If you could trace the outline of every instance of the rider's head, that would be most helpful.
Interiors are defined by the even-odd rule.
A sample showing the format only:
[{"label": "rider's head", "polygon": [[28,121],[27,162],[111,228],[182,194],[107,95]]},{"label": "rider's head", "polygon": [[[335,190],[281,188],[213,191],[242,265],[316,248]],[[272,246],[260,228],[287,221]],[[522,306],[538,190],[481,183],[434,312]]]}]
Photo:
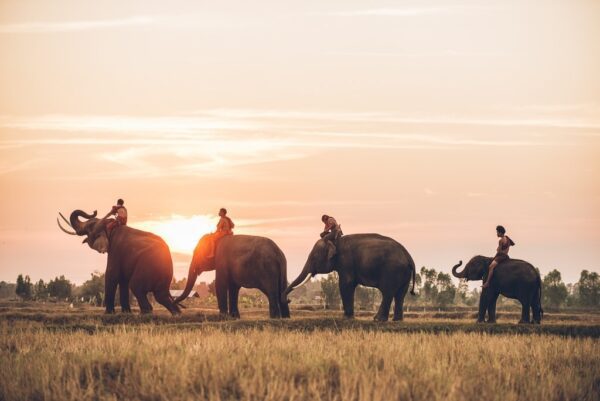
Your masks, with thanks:
[{"label": "rider's head", "polygon": [[496,228],[497,234],[499,237],[503,236],[506,232],[505,228],[503,226],[499,225]]},{"label": "rider's head", "polygon": [[227,212],[228,211],[224,208],[221,208],[219,211],[219,216],[223,217],[226,216]]},{"label": "rider's head", "polygon": [[118,199],[117,204],[117,205],[122,206],[123,206],[124,202],[124,200],[122,199]]},{"label": "rider's head", "polygon": [[324,222],[328,222],[327,221],[329,218],[329,216],[327,215],[323,215],[321,219],[323,223]]}]

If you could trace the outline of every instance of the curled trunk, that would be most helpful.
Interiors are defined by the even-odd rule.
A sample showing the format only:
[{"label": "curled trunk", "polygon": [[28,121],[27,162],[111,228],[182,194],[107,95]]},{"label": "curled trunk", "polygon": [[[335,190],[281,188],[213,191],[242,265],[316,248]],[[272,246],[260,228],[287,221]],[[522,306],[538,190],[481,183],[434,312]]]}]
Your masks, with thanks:
[{"label": "curled trunk", "polygon": [[466,272],[463,268],[463,271],[459,273],[458,271],[457,273],[458,266],[459,268],[462,264],[462,261],[458,261],[460,262],[454,266],[453,265],[452,272],[453,276],[457,278],[465,278],[466,276]]},{"label": "curled trunk", "polygon": [[97,210],[91,215],[81,210],[76,210],[71,213],[69,220],[71,226],[75,231],[77,235],[86,235],[85,227],[85,223],[82,223],[79,219],[79,217],[83,217],[87,219],[95,218],[97,215]]}]

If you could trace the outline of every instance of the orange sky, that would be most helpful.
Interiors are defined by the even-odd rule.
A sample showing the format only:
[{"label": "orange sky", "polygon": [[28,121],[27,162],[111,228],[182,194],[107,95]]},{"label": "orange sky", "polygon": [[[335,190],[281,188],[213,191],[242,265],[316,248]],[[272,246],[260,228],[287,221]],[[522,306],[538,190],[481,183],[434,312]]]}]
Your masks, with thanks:
[{"label": "orange sky", "polygon": [[419,267],[424,265],[447,271],[453,264],[477,254],[493,254],[496,242],[494,227],[503,223],[517,244],[511,256],[528,260],[545,273],[557,267],[567,282],[576,281],[582,269],[599,271],[600,175],[600,3],[596,1],[543,2],[505,1],[473,2],[428,1],[410,2],[337,1],[319,2],[139,2],[2,1],[0,11],[0,280],[14,281],[18,273],[28,273],[35,280],[62,274],[80,283],[94,270],[104,271],[105,258],[57,230],[55,219],[59,210],[66,214],[77,208],[105,213],[119,196],[125,199],[131,225],[160,233],[172,247],[178,279],[186,273],[192,249],[199,235],[212,227],[218,207],[227,207],[240,232],[270,236],[287,254],[289,280],[299,272],[321,228],[320,215],[325,212],[337,217],[346,233],[377,232],[394,237],[408,248]]}]

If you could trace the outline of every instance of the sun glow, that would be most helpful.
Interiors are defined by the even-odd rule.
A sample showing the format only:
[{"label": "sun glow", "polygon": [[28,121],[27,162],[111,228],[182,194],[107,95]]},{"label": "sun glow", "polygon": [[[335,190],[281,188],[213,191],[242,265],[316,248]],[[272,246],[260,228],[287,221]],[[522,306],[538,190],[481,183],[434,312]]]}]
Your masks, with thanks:
[{"label": "sun glow", "polygon": [[214,231],[219,217],[207,215],[195,215],[190,217],[178,215],[173,215],[167,219],[145,221],[135,225],[137,228],[154,233],[162,237],[168,244],[172,252],[176,252],[188,254],[192,253],[200,237],[206,234]]}]

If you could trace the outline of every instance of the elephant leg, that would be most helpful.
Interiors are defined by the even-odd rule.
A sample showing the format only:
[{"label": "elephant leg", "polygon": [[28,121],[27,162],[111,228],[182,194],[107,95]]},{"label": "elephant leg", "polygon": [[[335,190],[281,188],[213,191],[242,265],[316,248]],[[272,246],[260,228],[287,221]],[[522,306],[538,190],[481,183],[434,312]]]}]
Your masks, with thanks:
[{"label": "elephant leg", "polygon": [[491,294],[490,299],[488,305],[488,323],[496,323],[496,310],[497,300],[500,294],[496,293],[492,295]]},{"label": "elephant leg", "polygon": [[117,289],[118,284],[118,280],[111,274],[110,275],[107,270],[105,277],[105,313],[110,314],[115,313],[115,297]]},{"label": "elephant leg", "polygon": [[233,286],[230,286],[228,291],[229,305],[229,315],[234,318],[240,318],[240,315],[238,307],[238,299],[239,295],[240,287],[231,285]]},{"label": "elephant leg", "polygon": [[396,321],[402,321],[403,319],[403,304],[405,297],[406,294],[408,290],[408,286],[405,287],[400,289],[399,289],[397,293],[395,294],[394,299],[394,315],[393,320]]},{"label": "elephant leg", "polygon": [[121,280],[119,283],[119,300],[121,305],[121,309],[123,313],[131,313],[131,310],[129,296],[129,281],[127,280]]},{"label": "elephant leg", "polygon": [[344,318],[354,318],[354,297],[356,286],[355,284],[343,283],[340,278],[339,289],[344,311]]},{"label": "elephant leg", "polygon": [[378,312],[373,319],[376,321],[384,322],[388,321],[391,304],[393,298],[393,294],[388,291],[382,291],[382,301],[379,308]]},{"label": "elephant leg", "polygon": [[485,322],[485,316],[488,308],[489,302],[489,294],[488,296],[489,290],[486,288],[484,288],[480,296],[479,305],[479,309],[478,314],[477,323],[481,323]]},{"label": "elephant leg", "polygon": [[215,283],[215,288],[218,304],[219,312],[223,315],[227,315],[228,311],[228,286],[225,277],[217,271]]},{"label": "elephant leg", "polygon": [[145,291],[138,289],[132,288],[133,293],[137,300],[140,307],[140,313],[143,314],[148,314],[152,313],[153,308],[150,302],[148,301],[147,294]]},{"label": "elephant leg", "polygon": [[155,291],[154,296],[157,302],[164,306],[173,316],[181,314],[181,312],[178,306],[172,302],[172,299],[168,290],[163,290],[159,291]]},{"label": "elephant leg", "polygon": [[530,321],[530,301],[528,297],[523,297],[522,299],[521,297],[522,309],[522,314],[521,319],[518,324],[529,323]]},{"label": "elephant leg", "polygon": [[280,305],[281,317],[284,318],[290,318],[290,312],[288,303],[280,300]]},{"label": "elephant leg", "polygon": [[276,294],[267,294],[268,298],[269,306],[270,318],[281,318],[280,301],[277,296]]},{"label": "elephant leg", "polygon": [[533,323],[538,324],[542,323],[541,322],[542,316],[542,309],[537,290],[533,296],[532,304],[533,318]]}]

